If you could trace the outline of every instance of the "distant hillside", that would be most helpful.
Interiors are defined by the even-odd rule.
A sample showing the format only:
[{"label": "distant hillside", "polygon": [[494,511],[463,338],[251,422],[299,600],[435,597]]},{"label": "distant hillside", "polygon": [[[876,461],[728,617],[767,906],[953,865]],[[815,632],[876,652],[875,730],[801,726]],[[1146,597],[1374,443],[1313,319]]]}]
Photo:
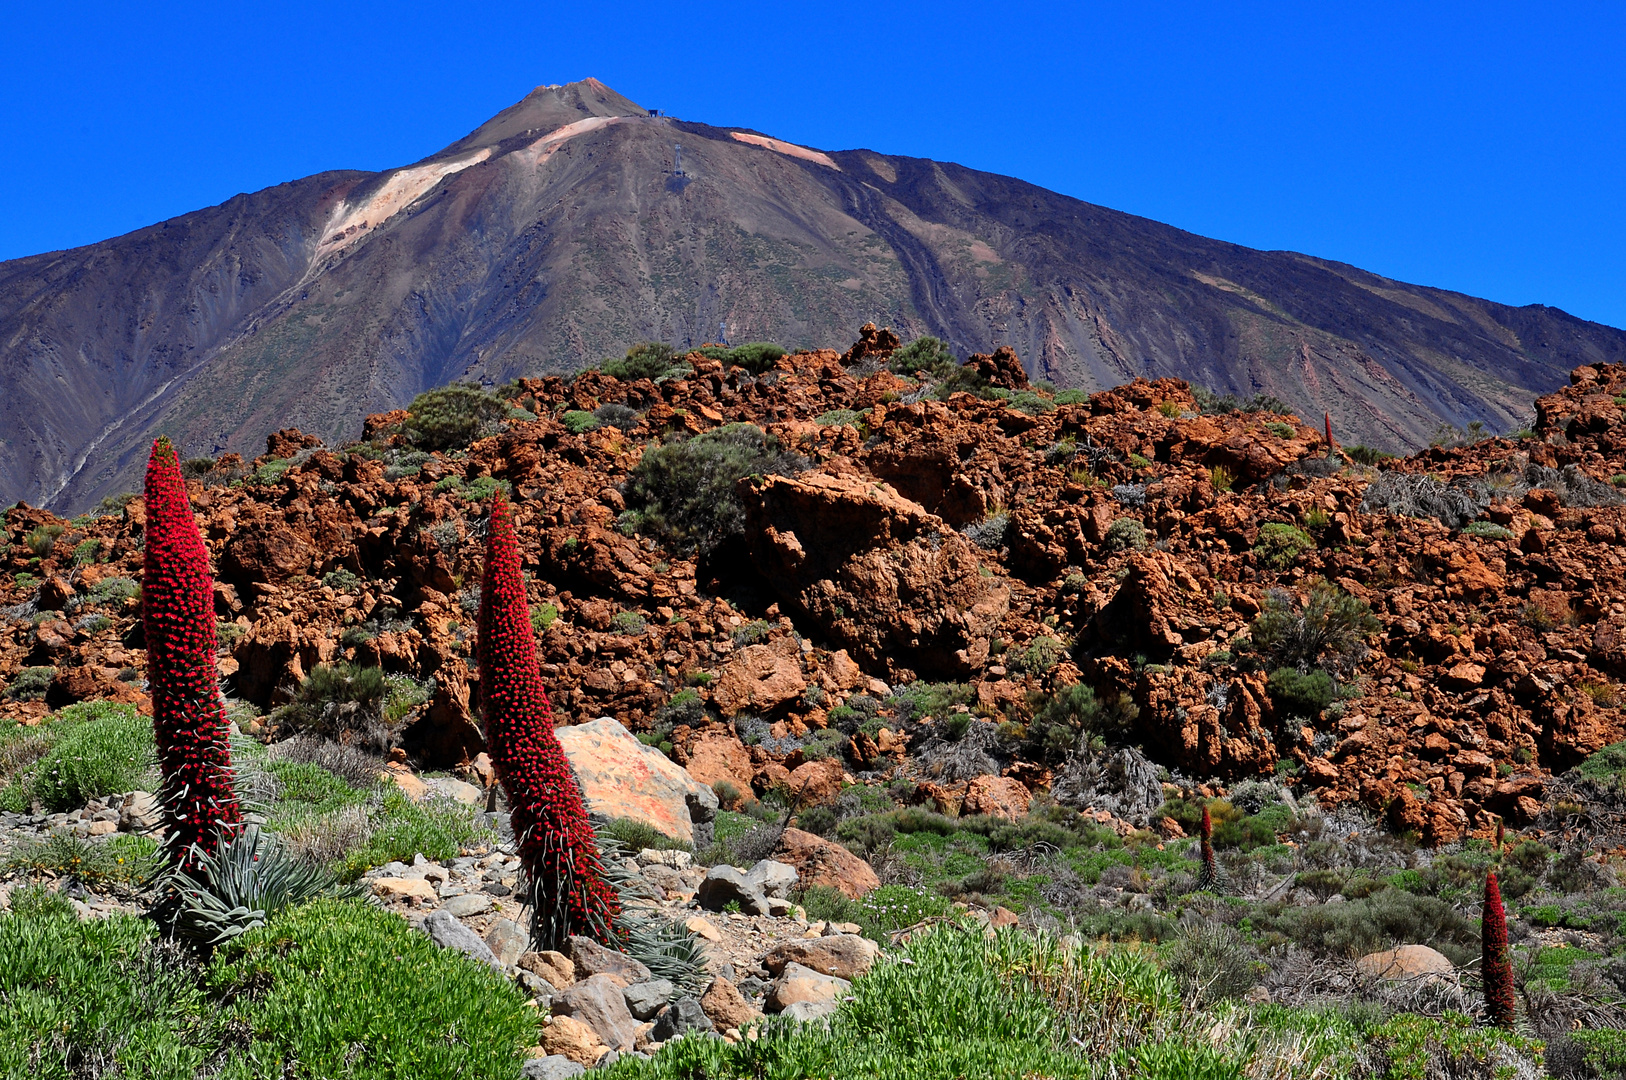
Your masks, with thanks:
[{"label": "distant hillside", "polygon": [[754,133],[655,116],[592,79],[538,90],[440,153],[398,171],[321,173],[87,247],[0,264],[0,502],[22,499],[70,512],[133,484],[151,436],[166,431],[191,455],[261,452],[267,432],[292,424],[332,440],[357,436],[362,418],[452,379],[491,380],[573,370],[650,338],[687,346],[727,336],[814,347],[845,339],[866,320],[945,338],[962,354],[1011,344],[1033,374],[1065,387],[1106,388],[1138,375],[1179,377],[1224,393],[1271,392],[1312,417],[1329,410],[1341,441],[1415,448],[1442,422],[1504,430],[1522,425],[1535,395],[1555,389],[1578,364],[1626,361],[1626,333],[1540,306],[1516,308],[1395,281],[1302,254],[1243,249],[958,165],[859,151],[820,153]]}]

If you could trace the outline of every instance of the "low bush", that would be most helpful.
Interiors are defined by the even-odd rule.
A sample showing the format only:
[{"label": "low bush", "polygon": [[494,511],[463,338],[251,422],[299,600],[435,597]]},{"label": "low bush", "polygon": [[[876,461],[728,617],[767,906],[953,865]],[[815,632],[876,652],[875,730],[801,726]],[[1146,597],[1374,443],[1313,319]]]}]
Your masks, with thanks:
[{"label": "low bush", "polygon": [[1290,524],[1271,522],[1260,526],[1258,540],[1252,550],[1263,564],[1279,570],[1286,569],[1305,552],[1314,549],[1316,545],[1314,539],[1301,529]]},{"label": "low bush", "polygon": [[1074,388],[1063,390],[1057,393],[1053,402],[1058,406],[1084,404],[1088,399],[1088,394],[1083,390]]},{"label": "low bush", "polygon": [[499,398],[472,384],[454,384],[420,394],[410,403],[403,431],[410,442],[421,450],[440,450],[462,448],[497,427],[508,415],[509,405]]},{"label": "low bush", "polygon": [[1192,393],[1201,414],[1208,415],[1239,413],[1268,413],[1282,415],[1293,415],[1293,410],[1287,403],[1271,395],[1260,393],[1241,399],[1230,393],[1220,396],[1208,388],[1193,386]]},{"label": "low bush", "polygon": [[228,1016],[251,1034],[242,1055],[255,1062],[259,1075],[411,1077],[425,1076],[511,1077],[517,1074],[524,1049],[536,1041],[536,1019],[519,990],[498,972],[440,947],[397,916],[356,901],[322,900],[285,911],[265,926],[242,935],[218,954],[207,975],[211,992],[232,1003]]},{"label": "low bush", "polygon": [[1371,614],[1369,605],[1321,578],[1312,583],[1304,599],[1286,590],[1274,589],[1267,591],[1261,613],[1253,623],[1250,633],[1253,647],[1273,668],[1288,667],[1303,671],[1318,667],[1336,676],[1347,676],[1366,654],[1365,639],[1382,626]]},{"label": "low bush", "polygon": [[1110,551],[1139,550],[1148,547],[1146,528],[1138,519],[1125,517],[1115,520],[1108,529],[1103,542],[1105,547]]},{"label": "low bush", "polygon": [[726,355],[725,361],[728,365],[740,367],[754,374],[760,375],[772,368],[779,359],[785,355],[786,350],[779,345],[769,342],[754,342],[741,345],[731,349]]},{"label": "low bush", "polygon": [[893,373],[909,376],[923,373],[935,380],[942,380],[950,377],[961,367],[960,362],[946,343],[932,336],[923,336],[894,351],[889,358],[888,367]]},{"label": "low bush", "polygon": [[1268,688],[1273,701],[1287,716],[1316,720],[1338,695],[1337,687],[1330,675],[1318,669],[1304,674],[1293,668],[1277,668],[1270,674]]},{"label": "low bush", "polygon": [[856,426],[863,414],[851,409],[837,409],[823,413],[816,418],[815,423],[821,426]]},{"label": "low bush", "polygon": [[44,699],[57,670],[50,666],[25,667],[13,678],[7,688],[6,695],[9,699],[17,701],[31,701]]},{"label": "low bush", "polygon": [[636,427],[641,419],[637,410],[623,404],[611,403],[599,406],[591,415],[601,425],[613,427],[622,431],[629,431]]},{"label": "low bush", "polygon": [[1009,515],[1003,512],[994,512],[977,522],[965,526],[962,531],[966,537],[979,547],[988,550],[997,550],[1004,542],[1009,524]]},{"label": "low bush", "polygon": [[29,551],[37,557],[44,558],[53,552],[57,540],[66,530],[64,525],[54,523],[33,528],[26,536],[24,542]]},{"label": "low bush", "polygon": [[145,836],[122,834],[100,839],[81,839],[61,830],[37,841],[25,841],[12,850],[4,864],[5,870],[53,874],[65,879],[75,880],[91,888],[132,890],[144,885],[161,864],[157,841]]},{"label": "low bush", "polygon": [[658,381],[675,378],[682,378],[692,370],[688,363],[678,356],[671,347],[663,343],[641,343],[630,348],[621,360],[606,360],[601,365],[601,370],[604,375],[623,381],[635,381],[643,379]]},{"label": "low bush", "polygon": [[1463,534],[1491,540],[1510,540],[1514,534],[1504,526],[1487,521],[1474,521],[1464,526],[1461,530]]},{"label": "low bush", "polygon": [[459,856],[466,847],[495,843],[495,834],[479,819],[478,812],[453,800],[432,797],[416,803],[393,786],[374,793],[366,806],[369,834],[364,842],[346,852],[337,870],[342,880],[352,881],[366,871],[394,860],[410,861],[419,852],[434,861],[448,861]]},{"label": "low bush", "polygon": [[776,440],[749,423],[727,425],[689,438],[673,440],[646,451],[625,485],[626,506],[640,513],[640,528],[675,550],[709,554],[721,545],[744,534],[745,511],[735,488],[740,479],[754,475],[796,475],[808,467],[807,459],[783,451]]},{"label": "low bush", "polygon": [[152,771],[157,757],[150,721],[130,705],[101,701],[71,705],[55,715],[42,733],[51,745],[23,774],[16,776],[0,795],[0,808],[20,811],[36,802],[51,813],[79,809],[92,798],[141,789],[152,790],[155,780]]},{"label": "low bush", "polygon": [[600,422],[592,412],[577,410],[570,410],[561,414],[559,418],[563,426],[573,434],[582,434],[596,429],[600,426]]}]

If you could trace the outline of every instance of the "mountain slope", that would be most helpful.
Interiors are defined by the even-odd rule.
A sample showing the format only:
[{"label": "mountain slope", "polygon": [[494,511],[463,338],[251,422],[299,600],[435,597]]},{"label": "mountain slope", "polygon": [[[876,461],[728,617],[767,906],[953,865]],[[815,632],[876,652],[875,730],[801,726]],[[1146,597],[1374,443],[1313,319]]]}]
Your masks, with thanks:
[{"label": "mountain slope", "polygon": [[1139,374],[1181,377],[1224,393],[1274,392],[1309,416],[1330,409],[1341,439],[1398,448],[1419,445],[1441,421],[1519,427],[1535,394],[1554,389],[1577,364],[1626,361],[1626,334],[1543,307],[1516,308],[1390,280],[1304,255],[1244,249],[960,166],[860,151],[821,153],[748,132],[653,116],[595,80],[539,89],[447,149],[403,170],[322,173],[91,246],[0,263],[0,500],[24,499],[71,512],[132,484],[147,440],[164,430],[189,454],[258,453],[268,432],[291,424],[334,440],[356,435],[361,419],[444,382],[574,370],[646,338],[691,345],[727,336],[809,347],[840,339],[866,320],[946,338],[962,353],[1012,344],[1033,373],[1064,386],[1107,387]]}]

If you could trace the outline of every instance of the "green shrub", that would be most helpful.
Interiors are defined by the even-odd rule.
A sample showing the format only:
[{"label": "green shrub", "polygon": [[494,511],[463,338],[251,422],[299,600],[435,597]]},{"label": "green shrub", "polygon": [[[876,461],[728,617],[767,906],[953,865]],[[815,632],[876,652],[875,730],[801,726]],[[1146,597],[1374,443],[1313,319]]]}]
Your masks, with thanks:
[{"label": "green shrub", "polygon": [[1578,773],[1585,778],[1597,781],[1618,781],[1622,776],[1626,776],[1626,741],[1610,744],[1595,752],[1585,759],[1577,768]]},{"label": "green shrub", "polygon": [[815,421],[819,426],[855,426],[864,414],[851,409],[836,409],[824,413],[817,417]]},{"label": "green shrub", "polygon": [[785,355],[785,350],[779,345],[768,342],[754,342],[741,345],[730,350],[725,360],[729,365],[741,367],[748,371],[759,375],[772,368],[779,359]]},{"label": "green shrub", "polygon": [[1108,551],[1142,550],[1148,546],[1146,529],[1139,519],[1125,517],[1116,519],[1108,529],[1103,542]]},{"label": "green shrub", "polygon": [[1042,396],[1031,390],[1025,390],[1014,393],[1007,401],[1008,407],[1030,415],[1036,415],[1054,411],[1055,405],[1053,401]]},{"label": "green shrub", "polygon": [[617,633],[631,635],[642,635],[647,628],[647,621],[642,614],[634,611],[623,611],[616,614],[611,620],[611,630]]},{"label": "green shrub", "polygon": [[16,777],[0,797],[0,806],[20,810],[35,801],[53,813],[81,808],[89,799],[139,789],[151,789],[156,752],[150,721],[129,705],[100,701],[75,704],[62,710],[51,720],[47,736],[52,745],[23,776]]},{"label": "green shrub", "polygon": [[1128,457],[1128,462],[1133,469],[1142,470],[1150,468],[1152,464],[1151,460],[1137,453],[1131,453]]},{"label": "green shrub", "polygon": [[1289,424],[1278,422],[1272,422],[1265,425],[1266,429],[1272,434],[1282,439],[1291,439],[1295,433],[1295,428]]},{"label": "green shrub", "polygon": [[1084,404],[1088,399],[1088,395],[1084,390],[1075,388],[1060,391],[1055,395],[1054,403],[1058,406]]},{"label": "green shrub", "polygon": [[1289,716],[1311,719],[1319,718],[1322,712],[1338,695],[1336,684],[1326,672],[1318,669],[1305,673],[1285,667],[1276,669],[1269,677],[1268,688],[1274,703]]},{"label": "green shrub", "polygon": [[473,501],[484,502],[500,491],[507,497],[512,497],[512,487],[509,481],[488,476],[481,476],[468,483],[465,489],[465,497]]},{"label": "green shrub", "polygon": [[73,878],[93,888],[123,887],[130,888],[141,886],[160,866],[157,841],[145,836],[130,834],[115,835],[104,839],[81,839],[61,830],[39,840],[23,842],[13,849],[4,864],[8,871],[48,872],[64,878]]},{"label": "green shrub", "polygon": [[75,546],[73,554],[75,564],[80,565],[92,564],[98,561],[100,555],[101,541],[97,539],[88,539]]},{"label": "green shrub", "polygon": [[410,862],[415,854],[421,853],[431,860],[447,861],[459,856],[465,848],[494,842],[494,833],[479,820],[477,811],[449,799],[431,798],[415,803],[398,789],[386,788],[373,795],[367,806],[370,832],[364,844],[348,852],[336,868],[343,880],[353,880],[366,871],[394,860]]},{"label": "green shrub", "polygon": [[806,459],[782,451],[777,441],[749,423],[728,425],[685,439],[678,439],[646,451],[628,479],[625,492],[627,507],[641,513],[641,528],[674,549],[709,554],[722,544],[744,534],[745,509],[734,487],[745,476],[773,474],[794,475],[808,467]]},{"label": "green shrub", "polygon": [[49,666],[25,667],[16,675],[7,688],[7,697],[12,700],[21,701],[40,700],[44,698],[56,674],[56,668]]},{"label": "green shrub", "polygon": [[948,379],[962,366],[959,360],[945,343],[933,336],[924,336],[892,352],[888,362],[889,369],[896,374],[912,376],[921,371],[936,380]]},{"label": "green shrub", "polygon": [[1461,530],[1463,534],[1493,540],[1507,540],[1512,538],[1512,532],[1504,526],[1487,521],[1474,521],[1465,526]]},{"label": "green shrub", "polygon": [[663,726],[668,733],[673,726],[684,724],[694,726],[705,722],[710,719],[704,703],[697,691],[691,688],[685,688],[674,694],[665,705],[661,706],[656,715],[657,723]]},{"label": "green shrub", "polygon": [[547,630],[559,616],[559,609],[556,604],[549,602],[531,607],[531,619],[533,630],[539,634]]},{"label": "green shrub", "polygon": [[621,844],[633,856],[644,849],[693,851],[693,846],[688,842],[668,836],[647,822],[628,818],[617,818],[611,820],[599,830],[600,834]]},{"label": "green shrub", "polygon": [[527,1009],[524,995],[499,973],[450,949],[443,949],[395,915],[357,901],[321,900],[283,911],[267,925],[242,935],[218,953],[208,972],[209,987],[230,1002],[229,1019],[243,1026],[249,1042],[244,1051],[260,1076],[301,1075],[316,1077],[514,1077],[525,1049],[537,1040],[535,1013]]},{"label": "green shrub", "polygon": [[1018,671],[1036,674],[1043,674],[1053,669],[1066,654],[1066,647],[1059,639],[1047,636],[1040,636],[1033,639],[1026,648],[1006,653],[1005,660],[1010,667]]},{"label": "green shrub", "polygon": [[1343,452],[1346,458],[1359,464],[1371,467],[1378,465],[1381,461],[1393,459],[1394,455],[1365,445],[1357,444],[1356,445],[1344,447]]},{"label": "green shrub", "polygon": [[51,554],[54,549],[57,540],[66,530],[64,525],[54,523],[33,528],[25,537],[25,546],[37,557],[43,558]]},{"label": "green shrub", "polygon": [[622,360],[605,360],[600,367],[604,375],[626,382],[648,379],[656,381],[684,377],[692,370],[686,361],[676,355],[671,347],[663,343],[640,343],[630,348]]},{"label": "green shrub", "polygon": [[732,632],[732,641],[736,648],[741,648],[755,644],[760,644],[768,640],[772,627],[764,620],[753,620],[742,624]]},{"label": "green shrub", "polygon": [[1312,584],[1304,600],[1280,588],[1267,591],[1261,612],[1250,629],[1252,645],[1274,667],[1289,667],[1305,670],[1315,666],[1336,675],[1351,673],[1366,653],[1365,639],[1382,626],[1371,614],[1369,605],[1321,578]]},{"label": "green shrub", "polygon": [[602,425],[613,427],[621,431],[631,431],[640,422],[640,415],[637,410],[627,405],[616,403],[607,403],[594,410],[592,415]]},{"label": "green shrub", "polygon": [[292,702],[277,711],[277,719],[292,729],[311,732],[335,739],[345,732],[363,730],[380,719],[388,689],[382,669],[341,662],[316,666],[302,681]]},{"label": "green shrub", "polygon": [[80,922],[66,899],[30,887],[12,892],[10,913],[0,911],[0,1043],[0,1075],[55,1080],[98,1075],[180,1079],[203,1074],[205,1062],[219,1046],[220,1025],[194,973],[179,955],[157,949],[151,922],[122,913]]},{"label": "green shrub", "polygon": [[1260,527],[1258,540],[1252,550],[1262,563],[1278,570],[1286,569],[1303,553],[1316,547],[1314,539],[1298,527],[1282,523],[1270,522]]},{"label": "green shrub", "polygon": [[510,409],[506,402],[473,384],[454,384],[419,394],[408,407],[409,414],[404,426],[404,434],[414,446],[424,450],[439,450],[465,447],[506,418]]},{"label": "green shrub", "polygon": [[131,578],[122,576],[113,576],[101,580],[85,592],[74,596],[69,605],[76,610],[82,607],[108,605],[120,607],[140,594],[140,584]]},{"label": "green shrub", "polygon": [[590,412],[578,410],[571,410],[563,413],[560,417],[560,421],[571,433],[579,435],[598,428],[600,424],[599,420]]},{"label": "green shrub", "polygon": [[1092,734],[1099,734],[1104,710],[1091,687],[1079,682],[1061,688],[1043,702],[1027,727],[1026,738],[1030,751],[1042,760],[1058,763]]}]

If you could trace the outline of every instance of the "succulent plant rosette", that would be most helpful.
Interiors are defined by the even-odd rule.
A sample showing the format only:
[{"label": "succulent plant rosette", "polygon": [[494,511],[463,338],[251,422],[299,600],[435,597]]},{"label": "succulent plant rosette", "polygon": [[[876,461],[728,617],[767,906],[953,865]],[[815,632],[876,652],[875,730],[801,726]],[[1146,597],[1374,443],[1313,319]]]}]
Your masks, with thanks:
[{"label": "succulent plant rosette", "polygon": [[142,607],[154,733],[162,779],[160,797],[165,813],[169,862],[189,870],[241,824],[241,810],[234,791],[228,723],[216,671],[217,642],[212,575],[209,558],[189,501],[176,452],[166,437],[154,442],[145,479],[146,515]]},{"label": "succulent plant rosette", "polygon": [[542,682],[521,570],[520,552],[506,500],[499,493],[492,502],[479,617],[479,685],[488,752],[511,808],[511,823],[528,880],[532,910],[531,935],[540,948],[561,948],[572,935],[589,936],[608,946],[621,942],[619,896],[605,875],[583,796],[554,729],[551,707]]}]

